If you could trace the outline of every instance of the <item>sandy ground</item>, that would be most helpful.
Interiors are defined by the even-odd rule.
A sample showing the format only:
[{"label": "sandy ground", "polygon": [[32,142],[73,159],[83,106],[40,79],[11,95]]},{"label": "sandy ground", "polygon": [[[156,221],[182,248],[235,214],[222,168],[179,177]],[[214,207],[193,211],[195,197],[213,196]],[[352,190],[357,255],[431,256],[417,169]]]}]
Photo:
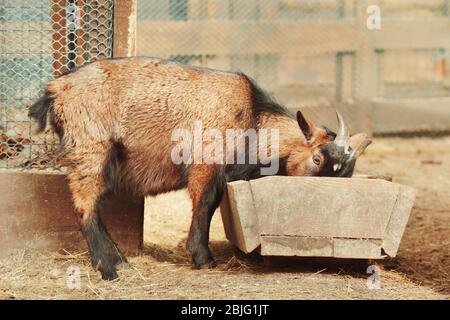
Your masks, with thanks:
[{"label": "sandy ground", "polygon": [[[241,299],[449,299],[450,292],[450,137],[437,138],[377,138],[358,163],[357,169],[358,173],[384,174],[393,176],[394,181],[418,188],[418,196],[397,257],[381,263],[381,289],[368,289],[366,269],[371,262],[365,261],[332,262],[328,261],[294,260],[271,261],[254,254],[246,256],[235,249],[225,239],[220,214],[214,216],[211,233],[211,248],[219,264],[218,268],[210,270],[193,270],[190,266],[190,259],[184,250],[191,214],[190,202],[185,191],[168,194],[149,199],[146,207],[145,228],[145,250],[143,256],[130,258],[131,268],[120,272],[120,279],[114,282],[103,282],[89,265],[86,253],[48,252],[22,251],[0,260],[0,299],[25,299],[29,298],[48,299],[167,299]],[[69,289],[67,273],[70,266],[80,269],[80,288]]]}]

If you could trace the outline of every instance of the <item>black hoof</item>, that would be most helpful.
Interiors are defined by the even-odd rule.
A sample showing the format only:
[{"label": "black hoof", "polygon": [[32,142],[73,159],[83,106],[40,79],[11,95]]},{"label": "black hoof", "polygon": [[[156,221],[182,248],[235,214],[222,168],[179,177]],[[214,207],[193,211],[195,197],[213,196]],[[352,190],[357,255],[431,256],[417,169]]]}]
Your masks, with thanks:
[{"label": "black hoof", "polygon": [[217,266],[216,262],[209,251],[204,251],[206,252],[194,252],[192,256],[192,263],[194,268],[197,269],[202,269],[213,268]]},{"label": "black hoof", "polygon": [[115,266],[111,259],[111,257],[105,256],[102,258],[96,258],[92,259],[92,265],[96,270],[100,271],[102,279],[105,280],[113,280],[117,278],[118,278],[118,274],[117,274]]},{"label": "black hoof", "polygon": [[108,272],[103,271],[99,271],[101,272],[101,276],[103,280],[110,281],[114,280],[118,278],[118,275],[116,271],[114,270],[110,271],[106,271]]},{"label": "black hoof", "polygon": [[93,260],[92,266],[101,272],[103,280],[113,280],[118,278],[117,271],[127,269],[130,267],[125,257],[112,241],[108,243],[110,244],[108,249],[97,253],[97,258]]}]

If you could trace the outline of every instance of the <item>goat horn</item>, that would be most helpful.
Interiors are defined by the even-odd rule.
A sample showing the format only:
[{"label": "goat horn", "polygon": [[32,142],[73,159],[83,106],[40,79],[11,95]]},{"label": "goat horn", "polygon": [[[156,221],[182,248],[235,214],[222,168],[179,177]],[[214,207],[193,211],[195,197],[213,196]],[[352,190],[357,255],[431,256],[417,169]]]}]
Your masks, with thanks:
[{"label": "goat horn", "polygon": [[336,137],[334,141],[335,144],[339,146],[345,147],[348,145],[349,135],[349,131],[347,127],[341,114],[336,110],[336,113],[339,127],[338,128]]}]

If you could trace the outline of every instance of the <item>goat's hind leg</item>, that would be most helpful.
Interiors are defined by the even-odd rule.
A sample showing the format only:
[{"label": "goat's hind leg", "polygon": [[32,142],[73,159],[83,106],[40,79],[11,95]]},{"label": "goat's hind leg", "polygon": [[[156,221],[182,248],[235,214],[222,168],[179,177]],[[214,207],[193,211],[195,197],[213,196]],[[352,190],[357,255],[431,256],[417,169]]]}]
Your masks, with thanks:
[{"label": "goat's hind leg", "polygon": [[102,279],[107,280],[112,280],[117,278],[116,266],[126,264],[127,260],[114,243],[102,222],[99,214],[101,198],[106,191],[105,189],[102,175],[92,171],[92,166],[83,168],[78,167],[69,174],[70,186],[72,193],[76,212],[79,214],[81,227],[84,237],[86,238],[93,267],[97,269],[101,272]]},{"label": "goat's hind leg", "polygon": [[91,216],[87,216],[83,218],[82,229],[84,235],[87,241],[93,267],[101,272],[102,279],[107,280],[115,280],[118,276],[116,270],[116,266],[127,264],[127,260],[111,238],[108,232],[102,222],[97,210],[95,210]]}]

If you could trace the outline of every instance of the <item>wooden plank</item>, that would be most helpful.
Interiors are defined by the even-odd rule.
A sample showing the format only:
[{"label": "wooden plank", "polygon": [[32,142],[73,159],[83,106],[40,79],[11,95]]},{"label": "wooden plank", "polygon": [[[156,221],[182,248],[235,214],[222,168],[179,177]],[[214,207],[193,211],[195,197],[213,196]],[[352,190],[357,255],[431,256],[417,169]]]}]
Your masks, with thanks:
[{"label": "wooden plank", "polygon": [[[253,198],[249,183],[246,181],[236,181],[235,183],[227,185],[227,189],[220,205],[220,210],[227,239],[228,239],[233,243],[241,250],[246,253],[250,253],[259,246],[260,242],[259,226],[257,218],[258,218],[253,205]],[[247,214],[242,214],[244,212]]]},{"label": "wooden plank", "polygon": [[329,257],[333,257],[333,243],[331,238],[323,237],[298,237],[276,236],[263,236],[261,238],[261,255],[266,256],[308,256]]},{"label": "wooden plank", "polygon": [[281,20],[271,21],[191,21],[187,22],[179,21],[139,21],[137,28],[146,32],[139,32],[139,42],[143,44],[138,47],[137,55],[164,56],[171,54],[254,54],[277,53],[288,51],[298,54],[312,53],[317,54],[340,51],[352,51],[356,48],[357,29],[352,19],[333,21],[285,21]]},{"label": "wooden plank", "polygon": [[335,101],[341,103],[351,103],[353,99],[354,93],[354,85],[353,81],[354,73],[354,54],[348,53],[338,53],[336,56],[336,68],[335,75],[336,93],[335,91],[336,96]]},{"label": "wooden plank", "polygon": [[434,50],[423,49],[421,50],[384,50],[379,53],[379,62],[380,73],[378,93],[380,97],[391,98],[418,98],[446,96],[450,96],[450,88],[445,82],[446,74],[445,55],[440,55]]},{"label": "wooden plank", "polygon": [[[73,209],[71,197],[65,174],[56,172],[37,171],[0,170],[0,244],[0,255],[12,250],[22,248],[40,248],[52,250],[62,248],[74,250],[86,250],[86,245],[80,231],[77,220],[77,216]],[[131,255],[139,254],[142,248],[143,236],[144,198],[136,198],[124,193],[106,203],[100,213],[103,221],[111,235],[125,254]]]},{"label": "wooden plank", "polygon": [[340,258],[372,259],[377,259],[381,258],[381,245],[382,241],[379,239],[360,239],[338,238],[333,238],[333,257]]},{"label": "wooden plank", "polygon": [[208,16],[208,6],[205,6],[205,1],[203,0],[190,0],[187,5],[188,17],[189,20],[203,19]]},{"label": "wooden plank", "polygon": [[341,18],[350,17],[354,16],[357,8],[357,5],[354,0],[338,0],[337,3],[337,7],[336,9],[338,18]]},{"label": "wooden plank", "polygon": [[408,1],[404,0],[402,1],[383,1],[382,11],[385,16],[389,17],[394,15],[397,16],[410,17],[425,16],[423,15],[432,17],[441,14],[445,14],[445,7],[449,0],[429,0],[425,1],[419,0]]},{"label": "wooden plank", "polygon": [[230,19],[231,13],[231,8],[232,6],[230,2],[232,0],[223,0],[219,1],[215,1],[216,9],[216,13],[215,18],[220,20],[225,19],[225,20]]},{"label": "wooden plank", "polygon": [[450,97],[443,97],[441,98],[413,99],[373,99],[373,131],[378,134],[385,133],[414,132],[427,131],[446,131],[450,130]]},{"label": "wooden plank", "polygon": [[297,256],[346,258],[361,259],[378,259],[382,258],[381,251],[382,239],[360,239],[342,238],[320,237],[284,236],[271,236],[261,235],[261,246],[260,253],[264,256]]},{"label": "wooden plank", "polygon": [[292,53],[287,52],[280,55],[279,67],[276,69],[276,72],[268,72],[268,74],[279,77],[279,86],[283,87],[302,86],[324,86],[322,85],[334,86],[336,79],[336,60],[333,54],[314,56],[310,56],[306,57],[297,55],[292,55]]},{"label": "wooden plank", "polygon": [[375,51],[374,43],[373,39],[376,34],[382,32],[382,30],[370,30],[367,26],[367,17],[368,19],[367,9],[369,5],[380,5],[380,0],[375,1],[367,0],[362,0],[357,2],[356,12],[357,16],[359,34],[357,51],[355,54],[355,85],[354,96],[359,107],[357,110],[358,114],[358,120],[363,131],[370,134],[373,131],[370,111],[371,109],[371,99],[377,94],[378,68],[377,57]]},{"label": "wooden plank", "polygon": [[353,178],[357,178],[372,179],[381,179],[392,182],[392,176],[382,175],[375,175],[359,174],[355,174],[351,177]]},{"label": "wooden plank", "polygon": [[[354,238],[373,238],[382,239],[392,211],[396,201],[400,185],[382,180],[359,179],[355,178],[349,179],[322,177],[267,177],[250,181],[256,213],[258,214],[259,230],[261,234],[266,235]],[[245,211],[240,211],[240,215],[246,215]]]},{"label": "wooden plank", "polygon": [[279,11],[279,7],[278,9],[279,3],[276,2],[278,1],[262,1],[264,2],[260,2],[260,18],[263,19],[275,19]]},{"label": "wooden plank", "polygon": [[417,18],[408,20],[402,19],[396,19],[382,18],[382,29],[378,32],[374,32],[374,47],[381,49],[409,49],[432,48],[450,48],[450,19],[443,17],[442,18],[422,19]]},{"label": "wooden plank", "polygon": [[114,26],[113,49],[113,57],[128,57],[136,55],[136,34],[137,0],[114,0]]},{"label": "wooden plank", "polygon": [[403,187],[400,191],[395,205],[388,224],[383,241],[382,246],[386,254],[387,254],[391,257],[395,257],[399,247],[401,238],[402,238],[405,229],[415,200],[416,193],[415,189],[407,187]]}]

